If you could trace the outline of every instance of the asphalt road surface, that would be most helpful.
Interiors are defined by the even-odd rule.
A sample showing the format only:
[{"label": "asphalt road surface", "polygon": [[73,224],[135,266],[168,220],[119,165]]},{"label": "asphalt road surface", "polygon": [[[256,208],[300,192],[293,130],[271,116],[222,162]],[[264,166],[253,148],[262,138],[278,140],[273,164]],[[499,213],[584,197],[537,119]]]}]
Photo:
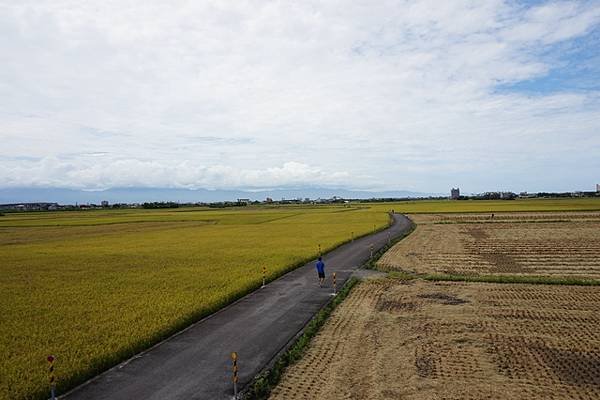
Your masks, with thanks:
[{"label": "asphalt road surface", "polygon": [[336,271],[338,287],[342,286],[354,271],[366,262],[370,256],[369,245],[373,244],[376,251],[384,246],[390,237],[394,238],[408,231],[412,223],[406,217],[396,214],[390,228],[343,245],[323,256],[326,265],[327,287],[319,288],[314,261],[292,271],[216,313],[202,320],[144,352],[101,374],[61,397],[63,399],[99,400],[103,399],[118,400],[142,399],[146,400],[205,399],[209,400],[232,399],[233,395],[230,354],[234,351],[238,353],[239,385],[240,390],[282,351],[288,347],[296,336],[310,320],[332,297],[331,274]]}]

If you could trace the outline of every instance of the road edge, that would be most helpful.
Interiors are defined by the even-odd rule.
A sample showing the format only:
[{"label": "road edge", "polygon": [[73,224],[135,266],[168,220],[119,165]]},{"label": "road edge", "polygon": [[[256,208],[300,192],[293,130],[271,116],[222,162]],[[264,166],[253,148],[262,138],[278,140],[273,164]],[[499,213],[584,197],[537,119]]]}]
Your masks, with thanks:
[{"label": "road edge", "polygon": [[[272,390],[280,381],[287,368],[291,366],[300,360],[310,345],[312,340],[324,326],[333,312],[347,297],[353,288],[363,280],[355,276],[351,276],[346,282],[336,297],[327,302],[306,324],[265,366],[242,390],[239,398],[245,400],[267,400]],[[408,229],[392,239],[375,253],[372,258],[363,264],[359,269],[374,269],[377,262],[389,249],[412,233],[416,228],[416,223],[405,214],[400,214],[410,221],[410,225]]]}]

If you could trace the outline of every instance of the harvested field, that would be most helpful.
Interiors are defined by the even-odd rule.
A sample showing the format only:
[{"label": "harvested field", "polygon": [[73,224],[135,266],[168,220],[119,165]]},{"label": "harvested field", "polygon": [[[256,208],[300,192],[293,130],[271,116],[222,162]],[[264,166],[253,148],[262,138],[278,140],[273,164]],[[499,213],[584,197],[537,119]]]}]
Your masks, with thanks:
[{"label": "harvested field", "polygon": [[412,219],[419,224],[425,224],[432,223],[436,224],[459,223],[497,223],[502,222],[533,223],[537,222],[541,223],[550,222],[575,222],[579,221],[590,222],[600,222],[600,212],[539,212],[533,213],[520,212],[516,213],[466,213],[430,214],[413,214]]},{"label": "harvested field", "polygon": [[483,215],[479,214],[431,215],[412,216],[418,226],[414,233],[396,245],[379,260],[378,267],[384,270],[396,270],[423,273],[435,273],[481,275],[491,274],[500,275],[506,274],[600,278],[600,213],[553,213],[519,214],[509,214]]},{"label": "harvested field", "polygon": [[396,281],[385,279],[364,282],[358,285],[344,303],[339,306],[314,340],[303,359],[288,369],[279,385],[273,391],[271,399],[497,399],[585,399],[600,398],[600,289],[596,287],[561,286],[409,281]]}]

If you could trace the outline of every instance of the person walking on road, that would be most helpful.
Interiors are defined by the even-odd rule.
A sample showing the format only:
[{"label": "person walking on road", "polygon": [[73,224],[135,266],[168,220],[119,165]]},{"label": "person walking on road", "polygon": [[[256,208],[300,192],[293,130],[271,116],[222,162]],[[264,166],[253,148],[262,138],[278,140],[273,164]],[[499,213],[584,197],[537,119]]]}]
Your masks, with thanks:
[{"label": "person walking on road", "polygon": [[325,265],[323,261],[322,262],[322,257],[319,257],[317,262],[316,265],[316,269],[318,273],[319,282],[319,286],[322,287],[325,279]]}]

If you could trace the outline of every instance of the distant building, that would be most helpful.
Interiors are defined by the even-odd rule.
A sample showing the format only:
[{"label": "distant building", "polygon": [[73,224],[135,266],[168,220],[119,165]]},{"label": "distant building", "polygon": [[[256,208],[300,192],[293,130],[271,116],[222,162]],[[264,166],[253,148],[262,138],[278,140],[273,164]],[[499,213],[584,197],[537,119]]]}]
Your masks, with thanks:
[{"label": "distant building", "polygon": [[244,198],[241,198],[237,199],[237,202],[243,204],[248,204],[250,203],[250,199]]},{"label": "distant building", "polygon": [[109,207],[109,202],[105,200],[103,201],[101,201],[101,206],[105,208],[108,207]]},{"label": "distant building", "polygon": [[596,184],[596,192],[599,193],[600,193],[600,184]]},{"label": "distant building", "polygon": [[460,189],[458,188],[452,188],[451,191],[451,199],[455,199],[453,200],[459,199],[460,195]]},{"label": "distant building", "polygon": [[520,192],[519,197],[522,198],[533,198],[537,197],[537,195],[536,193]]}]

